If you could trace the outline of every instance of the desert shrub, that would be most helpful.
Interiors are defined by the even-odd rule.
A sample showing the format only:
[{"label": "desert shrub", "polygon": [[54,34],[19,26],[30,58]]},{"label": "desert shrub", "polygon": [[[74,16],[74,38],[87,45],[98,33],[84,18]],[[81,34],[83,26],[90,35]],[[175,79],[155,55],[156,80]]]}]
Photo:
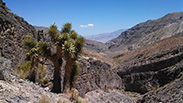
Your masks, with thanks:
[{"label": "desert shrub", "polygon": [[181,75],[180,80],[183,80],[183,76],[182,77]]},{"label": "desert shrub", "polygon": [[32,62],[28,61],[26,63],[17,67],[18,70],[23,69],[21,70],[30,71],[31,67],[31,63]]},{"label": "desert shrub", "polygon": [[48,77],[44,77],[43,79],[43,83],[46,84],[49,82],[49,81]]},{"label": "desert shrub", "polygon": [[88,103],[88,101],[87,100],[80,97],[78,97],[77,101],[74,103]]},{"label": "desert shrub", "polygon": [[[18,66],[16,70],[15,69],[15,73],[19,76],[18,77],[24,80],[30,76],[31,74],[31,62],[29,61],[28,60],[25,64]],[[49,80],[46,76],[46,69],[42,66],[44,65],[39,65],[37,71],[34,72],[36,72],[38,81],[37,82],[44,86],[46,84],[50,81]]]},{"label": "desert shrub", "polygon": [[107,88],[106,87],[103,91],[107,93],[109,92]]},{"label": "desert shrub", "polygon": [[43,97],[42,95],[39,101],[39,103],[50,103],[51,102],[49,98],[47,96],[43,95]]},{"label": "desert shrub", "polygon": [[37,73],[38,71],[38,80],[40,84],[44,86],[46,84],[50,81],[48,77],[46,75],[46,67],[45,69],[43,65],[39,66]]},{"label": "desert shrub", "polygon": [[68,103],[64,100],[63,100],[59,99],[57,103]]},{"label": "desert shrub", "polygon": [[81,99],[79,97],[78,100],[77,99],[76,103],[83,103]]}]

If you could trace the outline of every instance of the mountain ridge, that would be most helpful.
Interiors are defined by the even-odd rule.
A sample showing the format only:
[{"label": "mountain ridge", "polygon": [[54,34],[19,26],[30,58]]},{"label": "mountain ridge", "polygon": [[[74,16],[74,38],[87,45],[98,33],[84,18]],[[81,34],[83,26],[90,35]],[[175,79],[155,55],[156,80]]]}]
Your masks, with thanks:
[{"label": "mountain ridge", "polygon": [[121,34],[121,35],[114,39],[106,43],[106,44],[112,52],[113,51],[126,51],[136,49],[144,46],[158,41],[172,36],[183,31],[183,12],[173,12],[175,13],[170,13],[166,15],[161,18],[154,20],[149,20],[145,22],[140,23],[129,29]]}]

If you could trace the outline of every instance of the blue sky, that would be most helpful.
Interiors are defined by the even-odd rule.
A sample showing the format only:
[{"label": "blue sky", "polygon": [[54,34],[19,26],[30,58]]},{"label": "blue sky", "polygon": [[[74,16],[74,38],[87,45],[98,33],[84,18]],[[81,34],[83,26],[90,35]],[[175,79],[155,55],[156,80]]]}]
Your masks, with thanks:
[{"label": "blue sky", "polygon": [[183,0],[3,0],[7,6],[13,13],[17,14],[22,17],[32,25],[48,27],[55,22],[60,30],[63,24],[67,22],[72,22],[73,26],[73,29],[77,31],[81,35],[90,35],[108,32],[112,32],[121,29],[126,29],[132,27],[140,22],[144,22],[150,19],[152,20],[160,18],[168,13],[175,12],[179,12],[183,11]]}]

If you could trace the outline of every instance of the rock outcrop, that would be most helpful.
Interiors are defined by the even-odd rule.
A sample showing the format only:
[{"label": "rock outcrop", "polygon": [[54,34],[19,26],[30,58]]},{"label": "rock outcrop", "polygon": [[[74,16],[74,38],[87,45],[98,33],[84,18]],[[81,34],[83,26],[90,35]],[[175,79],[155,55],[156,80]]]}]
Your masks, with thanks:
[{"label": "rock outcrop", "polygon": [[33,82],[21,80],[22,79],[16,79],[14,76],[14,81],[10,82],[0,80],[0,103],[40,103],[39,101],[45,96],[44,100],[49,100],[50,102],[48,103],[57,103],[60,99],[60,103],[62,100],[62,102],[71,103],[70,98],[64,94],[55,94],[49,91],[45,88],[40,87],[40,86],[33,83]]},{"label": "rock outcrop", "polygon": [[18,64],[24,62],[25,52],[25,51],[22,47],[22,41],[24,37],[24,35],[33,35],[31,36],[36,37],[35,32],[36,32],[34,28],[34,27],[29,24],[22,18],[15,14],[11,13],[10,9],[7,8],[3,2],[1,3],[0,4],[0,56],[4,57],[5,58],[10,59],[12,62],[12,66],[14,67]]},{"label": "rock outcrop", "polygon": [[11,82],[13,80],[12,75],[13,75],[12,71],[12,67],[11,66],[12,62],[9,60],[5,58],[1,57],[0,58],[0,80],[5,80],[3,81]]},{"label": "rock outcrop", "polygon": [[102,62],[98,60],[94,60],[91,58],[89,59],[83,59],[79,60],[80,64],[80,68],[81,68],[80,74],[78,80],[77,87],[80,96],[84,97],[87,92],[98,89],[115,88],[122,89],[123,87],[121,85],[121,80],[119,76],[112,71],[109,64]]}]

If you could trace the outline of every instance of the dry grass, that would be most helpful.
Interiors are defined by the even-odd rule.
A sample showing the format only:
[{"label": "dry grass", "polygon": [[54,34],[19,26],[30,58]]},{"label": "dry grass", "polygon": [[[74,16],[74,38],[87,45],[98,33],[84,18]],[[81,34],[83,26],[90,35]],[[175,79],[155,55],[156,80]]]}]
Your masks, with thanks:
[{"label": "dry grass", "polygon": [[50,103],[51,101],[47,96],[43,95],[43,97],[42,95],[39,101],[39,103]]},{"label": "dry grass", "polygon": [[19,78],[23,79],[24,81],[30,73],[31,66],[31,62],[29,61],[24,64],[18,66],[15,71],[15,74],[17,74]]},{"label": "dry grass", "polygon": [[19,78],[24,80],[28,77],[29,73],[29,71],[27,71],[20,69],[16,69],[15,72],[15,74],[17,74]]},{"label": "dry grass", "polygon": [[77,103],[88,103],[88,100],[84,99],[80,97],[79,97],[76,102]]},{"label": "dry grass", "polygon": [[63,100],[59,99],[57,103],[68,103],[64,100]]}]

